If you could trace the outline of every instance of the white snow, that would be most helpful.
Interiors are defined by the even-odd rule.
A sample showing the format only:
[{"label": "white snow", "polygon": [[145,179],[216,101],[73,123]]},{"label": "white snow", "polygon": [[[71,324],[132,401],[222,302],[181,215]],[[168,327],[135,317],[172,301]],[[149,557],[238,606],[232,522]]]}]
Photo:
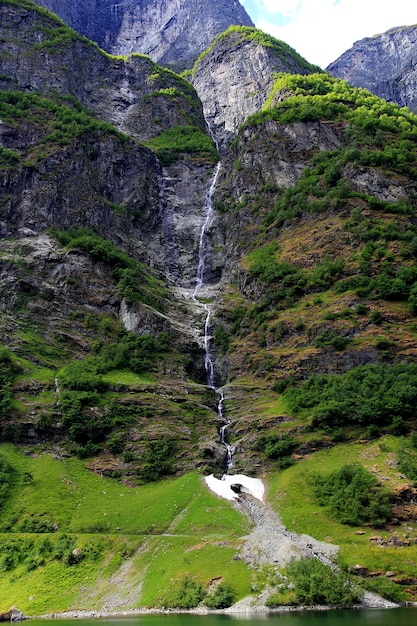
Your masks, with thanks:
[{"label": "white snow", "polygon": [[241,474],[235,475],[224,475],[221,480],[216,478],[212,475],[206,477],[205,482],[210,489],[218,495],[229,500],[237,499],[240,496],[231,489],[231,485],[240,485],[242,492],[248,493],[262,501],[265,489],[264,485],[261,479],[249,477]]}]

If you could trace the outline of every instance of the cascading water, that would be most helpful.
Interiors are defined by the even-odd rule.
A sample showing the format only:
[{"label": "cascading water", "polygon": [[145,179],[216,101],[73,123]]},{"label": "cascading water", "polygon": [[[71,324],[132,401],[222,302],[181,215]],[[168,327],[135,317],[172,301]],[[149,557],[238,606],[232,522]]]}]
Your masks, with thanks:
[{"label": "cascading water", "polygon": [[[216,167],[209,190],[205,200],[205,208],[206,212],[205,219],[200,232],[199,245],[198,264],[196,280],[196,284],[192,296],[193,301],[202,305],[206,314],[204,326],[204,339],[203,343],[205,356],[204,357],[204,362],[207,378],[207,383],[210,388],[217,391],[215,388],[214,375],[214,367],[211,349],[210,323],[211,315],[211,310],[208,304],[202,303],[198,298],[198,294],[204,283],[204,274],[206,263],[207,252],[206,247],[207,232],[213,217],[214,209],[214,194],[218,177],[221,167],[220,161]],[[231,447],[226,441],[226,429],[229,424],[224,424],[220,429],[219,433],[221,442],[225,447],[227,451],[227,466],[229,469],[232,465],[232,451]],[[220,419],[224,421],[223,411],[224,401],[224,394],[219,390],[220,397],[217,408],[217,412]]]},{"label": "cascading water", "polygon": [[[206,314],[204,325],[204,337],[205,365],[208,386],[219,394],[219,400],[217,408],[217,412],[221,421],[225,421],[223,413],[224,395],[222,391],[215,388],[214,366],[211,345],[210,327],[211,311],[209,305],[198,299],[198,294],[204,284],[204,274],[207,257],[206,243],[207,237],[207,232],[214,214],[214,194],[221,166],[221,162],[217,164],[204,206],[206,212],[204,222],[200,231],[198,261],[196,284],[192,294],[192,300],[197,304],[202,305]],[[219,495],[231,500],[238,498],[237,493],[242,489],[259,499],[263,500],[264,487],[261,480],[243,475],[231,475],[226,472],[233,465],[232,449],[226,440],[226,429],[230,423],[226,423],[220,429],[219,434],[221,443],[225,446],[227,453],[227,469],[220,480],[211,475],[205,478],[206,483],[210,489]]]}]

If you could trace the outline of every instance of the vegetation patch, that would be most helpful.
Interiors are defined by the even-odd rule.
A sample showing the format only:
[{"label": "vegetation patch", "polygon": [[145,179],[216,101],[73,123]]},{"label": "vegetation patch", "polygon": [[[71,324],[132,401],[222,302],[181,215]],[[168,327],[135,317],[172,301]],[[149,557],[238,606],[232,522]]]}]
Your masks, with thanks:
[{"label": "vegetation patch", "polygon": [[313,410],[312,428],[322,428],[329,431],[348,425],[357,425],[363,427],[375,426],[378,430],[389,425],[396,431],[414,417],[417,388],[417,364],[376,365],[367,365],[354,368],[342,375],[314,375],[302,383],[283,392],[291,410],[295,412],[303,408]]},{"label": "vegetation patch", "polygon": [[161,134],[142,143],[155,152],[164,167],[174,163],[184,155],[188,155],[194,158],[214,163],[218,161],[219,157],[213,140],[200,129],[193,126],[174,126]]},{"label": "vegetation patch", "polygon": [[144,264],[137,261],[112,243],[86,228],[77,228],[71,227],[65,231],[60,231],[52,227],[50,232],[61,244],[70,249],[80,248],[89,254],[94,259],[105,263],[112,267],[111,274],[112,278],[118,282],[117,292],[119,296],[125,298],[127,303],[140,302],[162,311],[166,308],[164,300],[167,296],[167,292],[161,281],[155,278]]},{"label": "vegetation patch", "polygon": [[282,584],[279,591],[270,596],[267,603],[271,607],[283,605],[283,599],[287,604],[310,606],[321,606],[348,607],[358,602],[362,594],[360,590],[354,587],[352,581],[346,573],[325,565],[316,558],[305,558],[292,561],[283,572],[286,582]]},{"label": "vegetation patch", "polygon": [[367,524],[377,527],[384,526],[391,516],[391,508],[387,493],[381,490],[375,477],[358,463],[346,464],[338,470],[332,472],[328,475],[317,474],[312,477],[315,498],[320,505],[327,507],[333,516],[341,523],[356,526]]},{"label": "vegetation patch", "polygon": [[194,65],[192,72],[194,74],[199,64],[215,47],[218,43],[225,39],[230,39],[231,35],[238,35],[235,44],[236,45],[243,41],[253,41],[264,47],[271,49],[274,54],[285,63],[295,62],[301,68],[311,71],[319,71],[318,67],[307,62],[303,57],[287,44],[260,30],[252,27],[233,25],[216,37],[212,44],[203,52],[199,56]]}]

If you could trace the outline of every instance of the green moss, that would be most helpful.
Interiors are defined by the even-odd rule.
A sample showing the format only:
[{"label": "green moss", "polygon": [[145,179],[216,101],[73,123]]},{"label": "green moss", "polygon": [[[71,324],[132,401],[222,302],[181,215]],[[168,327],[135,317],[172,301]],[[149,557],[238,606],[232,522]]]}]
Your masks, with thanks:
[{"label": "green moss", "polygon": [[195,127],[189,126],[174,126],[161,134],[142,143],[155,152],[162,164],[166,166],[175,162],[184,155],[188,155],[193,158],[210,162],[215,163],[219,158],[214,141],[201,130]]}]

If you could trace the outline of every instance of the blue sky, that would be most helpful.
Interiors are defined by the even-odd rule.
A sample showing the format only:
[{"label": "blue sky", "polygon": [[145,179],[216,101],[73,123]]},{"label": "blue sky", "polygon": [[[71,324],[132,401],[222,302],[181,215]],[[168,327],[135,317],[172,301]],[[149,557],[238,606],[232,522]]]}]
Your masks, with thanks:
[{"label": "blue sky", "polygon": [[355,41],[381,33],[393,27],[406,25],[417,24],[417,0],[240,0],[257,27],[288,43],[310,62],[318,65],[324,68],[352,46]]}]

